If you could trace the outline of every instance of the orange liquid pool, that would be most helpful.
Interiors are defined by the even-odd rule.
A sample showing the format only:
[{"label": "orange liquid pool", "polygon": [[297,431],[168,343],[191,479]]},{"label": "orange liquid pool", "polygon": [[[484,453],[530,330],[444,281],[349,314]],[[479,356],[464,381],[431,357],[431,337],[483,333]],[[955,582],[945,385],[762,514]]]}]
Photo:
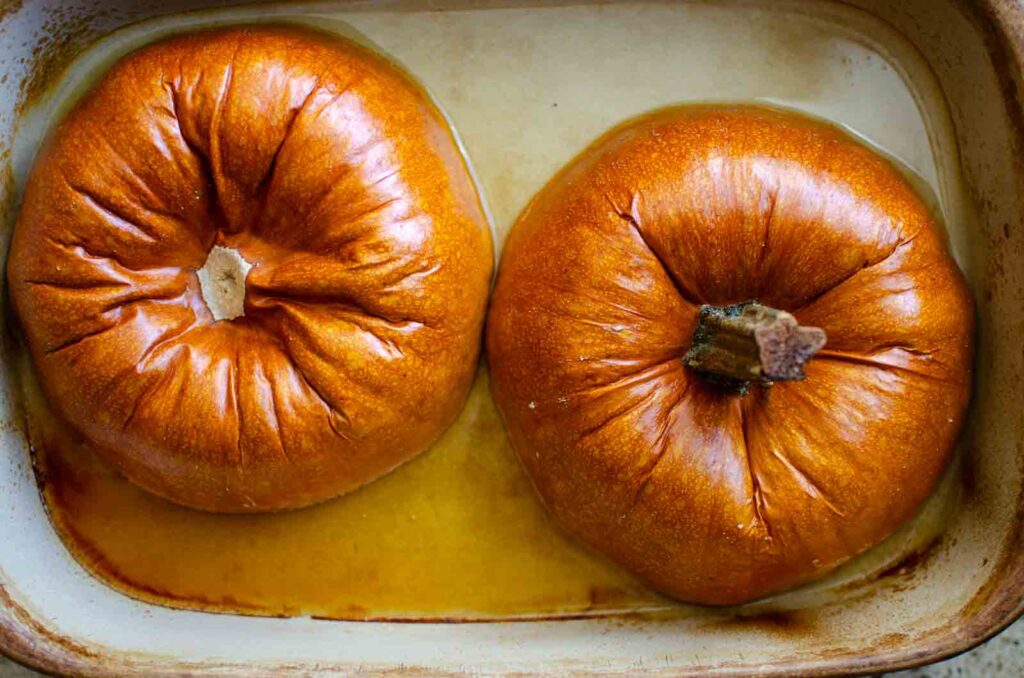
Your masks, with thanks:
[{"label": "orange liquid pool", "polygon": [[93,574],[130,596],[173,607],[274,616],[306,615],[336,619],[471,619],[576,615],[661,608],[666,602],[610,563],[574,544],[551,524],[508,444],[489,393],[487,371],[482,369],[461,417],[431,449],[390,475],[350,495],[308,509],[272,515],[212,515],[177,506],[137,489],[52,416],[25,368],[24,373],[29,427],[42,493],[54,525],[74,557]]}]

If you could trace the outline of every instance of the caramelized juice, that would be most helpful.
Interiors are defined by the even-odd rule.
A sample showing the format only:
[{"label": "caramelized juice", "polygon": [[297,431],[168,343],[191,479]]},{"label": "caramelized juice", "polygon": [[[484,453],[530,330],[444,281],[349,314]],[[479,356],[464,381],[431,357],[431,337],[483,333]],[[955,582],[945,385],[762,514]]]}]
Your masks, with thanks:
[{"label": "caramelized juice", "polygon": [[80,562],[97,575],[133,595],[155,602],[222,611],[353,619],[380,618],[460,618],[565,615],[662,606],[663,601],[614,566],[576,546],[552,526],[506,441],[490,395],[486,370],[481,370],[462,416],[431,450],[388,476],[348,496],[307,509],[271,515],[213,515],[177,506],[137,489],[58,422],[38,397],[33,397],[29,424],[43,493],[55,525]]},{"label": "caramelized juice", "polygon": [[[937,196],[937,204],[948,222],[966,223],[953,136],[941,94],[911,46],[853,9],[797,2],[651,3],[400,12],[391,8],[297,3],[236,8],[160,18],[115,32],[81,57],[23,122],[15,150],[24,168],[45,133],[76,98],[117,56],[166,33],[215,24],[262,20],[305,22],[367,43],[398,61],[423,82],[449,116],[473,164],[500,246],[520,209],[554,172],[606,129],[646,110],[684,101],[759,100],[795,107],[845,125],[901,159]],[[581,548],[552,526],[506,441],[482,369],[460,419],[429,451],[386,477],[350,495],[309,509],[273,515],[218,516],[178,507],[133,487],[62,426],[46,408],[25,362],[21,364],[31,443],[50,518],[70,551],[89,571],[129,595],[167,605],[216,611],[352,619],[478,619],[562,616],[645,610],[690,614],[694,609],[669,603],[599,556]],[[951,473],[914,522],[824,580],[759,605],[776,609],[820,605],[824,597],[857,595],[859,584],[935,538],[951,503]],[[953,232],[954,253],[962,255],[960,236]]]}]

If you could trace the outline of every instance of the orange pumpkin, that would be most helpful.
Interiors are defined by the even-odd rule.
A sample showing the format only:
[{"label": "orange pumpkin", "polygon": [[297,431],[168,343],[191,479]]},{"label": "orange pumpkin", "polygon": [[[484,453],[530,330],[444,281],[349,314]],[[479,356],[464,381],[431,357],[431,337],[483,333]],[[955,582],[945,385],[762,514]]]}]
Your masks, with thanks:
[{"label": "orange pumpkin", "polygon": [[942,226],[896,167],[832,125],[761,106],[678,107],[651,114],[609,132],[555,177],[524,210],[506,244],[489,318],[488,349],[494,392],[514,447],[549,510],[566,529],[672,597],[700,603],[732,605],[782,590],[823,574],[892,533],[928,495],[951,455],[969,399],[973,323],[971,302],[961,274],[946,248]]},{"label": "orange pumpkin", "polygon": [[[58,128],[34,165],[16,226],[8,269],[11,294],[42,386],[54,409],[132,480],[165,498],[197,508],[231,512],[293,508],[332,497],[369,482],[425,449],[457,416],[475,374],[492,263],[490,234],[465,163],[442,115],[418,86],[387,61],[355,45],[313,32],[280,26],[224,29],[175,37],[144,48],[119,62]],[[253,266],[245,279],[244,316],[218,320],[205,304],[198,271],[215,245],[234,249]]]}]

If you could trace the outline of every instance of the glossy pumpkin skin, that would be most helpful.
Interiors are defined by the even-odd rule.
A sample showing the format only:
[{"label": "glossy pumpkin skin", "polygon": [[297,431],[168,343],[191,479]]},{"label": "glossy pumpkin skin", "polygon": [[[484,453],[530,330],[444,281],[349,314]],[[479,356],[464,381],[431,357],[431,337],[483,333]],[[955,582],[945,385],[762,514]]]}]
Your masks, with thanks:
[{"label": "glossy pumpkin skin", "polygon": [[[353,44],[295,27],[226,28],[176,37],[143,48],[120,61],[59,126],[35,162],[15,230],[8,268],[11,295],[41,384],[54,409],[139,485],[172,501],[210,511],[247,512],[299,507],[344,493],[374,479],[422,451],[456,418],[475,373],[492,263],[491,236],[467,168],[445,120],[420,87],[387,61]],[[244,316],[216,323],[202,298],[196,273],[214,244],[235,248],[254,266],[246,278]]]},{"label": "glossy pumpkin skin", "polygon": [[[962,276],[946,249],[941,227],[907,182],[887,161],[833,126],[767,107],[680,107],[649,115],[609,132],[553,179],[522,213],[505,246],[488,322],[488,353],[495,395],[515,449],[550,511],[565,528],[674,598],[706,604],[736,604],[785,589],[824,573],[884,538],[914,513],[949,460],[969,399],[973,311]],[[702,304],[725,305],[752,300],[793,313],[801,324],[825,328],[829,342],[806,367],[807,380],[752,387],[744,398],[714,387],[682,364]]]}]

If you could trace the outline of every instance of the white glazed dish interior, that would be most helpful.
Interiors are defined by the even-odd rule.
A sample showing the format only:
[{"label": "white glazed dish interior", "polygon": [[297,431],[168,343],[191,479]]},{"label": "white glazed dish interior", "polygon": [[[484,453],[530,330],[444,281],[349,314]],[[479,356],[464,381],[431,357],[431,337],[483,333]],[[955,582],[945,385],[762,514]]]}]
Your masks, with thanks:
[{"label": "white glazed dish interior", "polygon": [[[31,62],[18,63],[46,33],[55,8],[39,2],[12,12],[2,22],[6,36],[34,36],[22,42],[0,36],[0,69],[9,76],[0,86],[0,137],[12,139],[13,191],[21,189],[41,135],[89,73],[124,51],[171,29],[214,23],[331,14],[312,21],[327,28],[343,21],[402,63],[431,90],[452,120],[474,165],[501,243],[517,212],[550,175],[601,132],[624,119],[662,105],[687,100],[760,100],[797,108],[851,127],[906,162],[935,190],[950,231],[951,244],[980,301],[979,384],[974,410],[1012,385],[986,381],[988,366],[998,364],[1005,339],[985,339],[1000,303],[1010,303],[1015,271],[994,282],[984,232],[998,209],[1017,209],[1015,186],[992,187],[992,201],[974,221],[977,192],[961,181],[955,116],[945,109],[950,93],[917,47],[868,12],[832,3],[757,2],[501,8],[418,13],[415,4],[341,6],[320,3],[310,8],[262,6],[131,26],[85,57],[54,92],[16,122],[19,85]],[[968,615],[964,610],[999,561],[1021,475],[997,472],[1023,428],[1020,421],[997,424],[974,416],[963,446],[975,485],[986,482],[982,501],[969,501],[952,515],[940,550],[909,578],[862,588],[857,596],[821,596],[818,586],[740,612],[762,623],[736,622],[737,611],[707,611],[671,621],[606,619],[494,624],[401,624],[255,618],[171,610],[134,601],[93,580],[67,553],[48,522],[39,498],[9,379],[4,371],[0,474],[0,573],[0,617],[17,607],[53,635],[71,642],[67,669],[168,671],[395,670],[442,672],[606,672],[840,668],[852,671],[905,654]],[[169,9],[114,11],[104,19],[111,28]],[[943,5],[949,29],[973,30],[961,11]],[[902,534],[903,550],[932,534]],[[1021,369],[1019,354],[1000,379]],[[915,17],[910,5],[890,21]],[[682,93],[673,101],[664,94],[673,86]],[[990,155],[993,166],[1005,160],[1005,152]],[[704,30],[687,41],[688,26]]]}]

